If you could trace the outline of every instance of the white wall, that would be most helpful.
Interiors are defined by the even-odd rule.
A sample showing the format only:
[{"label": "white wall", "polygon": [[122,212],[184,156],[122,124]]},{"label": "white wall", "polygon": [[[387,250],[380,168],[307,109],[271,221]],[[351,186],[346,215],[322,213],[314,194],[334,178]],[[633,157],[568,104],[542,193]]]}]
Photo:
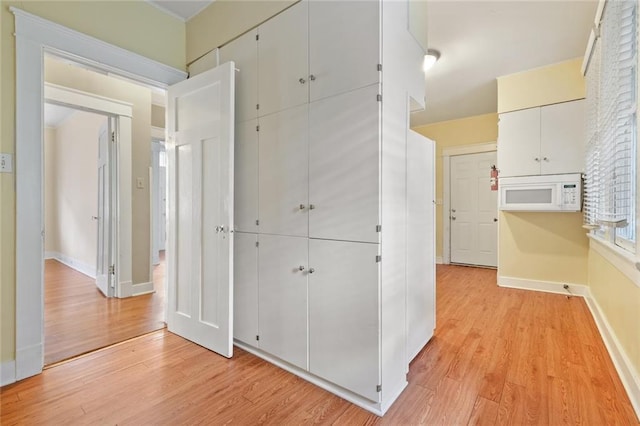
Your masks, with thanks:
[{"label": "white wall", "polygon": [[79,266],[95,271],[97,243],[97,222],[91,218],[97,215],[97,174],[98,140],[100,130],[106,125],[107,120],[105,116],[79,111],[68,118],[56,129],[46,129],[45,137],[45,250],[71,262],[77,262]]}]

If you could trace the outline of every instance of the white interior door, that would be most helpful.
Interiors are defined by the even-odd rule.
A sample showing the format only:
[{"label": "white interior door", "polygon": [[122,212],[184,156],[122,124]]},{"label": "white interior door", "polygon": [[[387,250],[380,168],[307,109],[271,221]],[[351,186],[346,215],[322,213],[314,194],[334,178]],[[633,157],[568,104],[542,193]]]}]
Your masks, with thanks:
[{"label": "white interior door", "polygon": [[465,264],[496,267],[497,263],[497,191],[490,191],[490,167],[496,163],[496,151],[485,153],[451,156],[450,179],[451,184],[450,191],[451,207],[450,216],[451,262]]},{"label": "white interior door", "polygon": [[158,250],[165,250],[166,240],[166,233],[167,217],[166,206],[167,208],[166,168],[163,164],[166,164],[166,153],[164,149],[159,153],[161,159],[165,157],[165,162],[160,162],[158,177],[158,186],[159,208],[158,240]]},{"label": "white interior door", "polygon": [[230,62],[170,87],[168,91],[168,133],[169,179],[168,198],[169,202],[168,301],[168,330],[227,357],[232,357],[233,320],[232,297],[233,270],[234,98],[234,64]]},{"label": "white interior door", "polygon": [[107,297],[112,297],[114,294],[114,281],[113,272],[110,267],[113,261],[112,250],[113,243],[112,232],[113,228],[112,201],[112,187],[110,179],[112,178],[111,168],[111,136],[115,130],[115,118],[109,118],[108,124],[100,134],[98,140],[99,145],[98,152],[98,189],[97,212],[95,218],[97,225],[97,243],[96,276],[96,285],[101,292]]}]

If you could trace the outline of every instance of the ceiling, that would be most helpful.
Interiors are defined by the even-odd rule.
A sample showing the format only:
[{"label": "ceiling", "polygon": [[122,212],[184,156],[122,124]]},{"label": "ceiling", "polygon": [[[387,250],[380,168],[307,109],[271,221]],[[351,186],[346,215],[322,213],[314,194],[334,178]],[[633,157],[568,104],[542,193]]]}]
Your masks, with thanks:
[{"label": "ceiling", "polygon": [[427,110],[412,115],[412,126],[465,117],[497,111],[497,92],[496,77],[555,63],[572,58],[583,56],[594,19],[597,1],[578,0],[528,1],[517,0],[505,1],[480,1],[430,0],[428,7],[428,37],[430,48],[441,51],[441,58],[426,76]]},{"label": "ceiling", "polygon": [[[412,126],[488,113],[497,112],[497,77],[555,63],[583,55],[595,14],[597,0],[505,0],[494,1],[473,0],[429,0],[427,21],[429,47],[441,51],[441,58],[426,76],[426,91],[427,107],[425,111],[412,114]],[[194,16],[211,3],[211,0],[185,1],[147,0],[151,4],[185,21]]]},{"label": "ceiling", "polygon": [[72,115],[76,112],[76,110],[56,105],[45,103],[44,106],[44,118],[45,126],[51,128],[57,128]]}]

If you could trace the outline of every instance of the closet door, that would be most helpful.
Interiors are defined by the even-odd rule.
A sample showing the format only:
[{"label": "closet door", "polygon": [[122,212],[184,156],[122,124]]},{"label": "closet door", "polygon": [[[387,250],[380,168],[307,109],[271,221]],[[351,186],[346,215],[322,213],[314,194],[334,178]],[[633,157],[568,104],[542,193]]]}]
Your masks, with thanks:
[{"label": "closet door", "polygon": [[308,102],[308,5],[307,1],[302,1],[269,20],[259,27],[258,56],[258,69],[260,70],[258,80],[258,90],[259,116],[266,115]]},{"label": "closet door", "polygon": [[310,104],[309,117],[309,237],[318,238],[370,242],[378,242],[378,233],[375,228],[379,223],[379,194],[380,152],[378,84],[315,102]]},{"label": "closet door", "polygon": [[308,368],[307,345],[307,284],[308,238],[268,235],[260,235],[259,256],[259,275],[260,279],[259,292],[259,348],[281,359],[305,370]]},{"label": "closet door", "polygon": [[234,250],[234,338],[246,343],[257,346],[256,336],[258,335],[258,248],[256,244],[258,240],[257,234],[251,234],[235,232]]},{"label": "closet door", "polygon": [[237,121],[244,121],[257,117],[258,77],[258,47],[256,38],[257,34],[257,29],[248,32],[224,46],[219,51],[220,59],[220,63],[234,61],[237,70],[235,74],[236,79],[235,100],[235,112]]},{"label": "closet door", "polygon": [[376,262],[379,244],[358,243],[309,239],[309,275],[309,371],[327,380],[374,401],[378,401],[379,397],[376,387],[380,383],[379,336],[379,277],[378,273],[380,263]]},{"label": "closet door", "polygon": [[260,233],[298,236],[307,236],[308,230],[308,108],[306,104],[260,118],[259,145],[259,197]]},{"label": "closet door", "polygon": [[342,1],[310,1],[309,6],[309,47],[310,101],[314,101],[375,83],[379,81],[378,65],[380,62],[380,1],[362,1],[344,0]]},{"label": "closet door", "polygon": [[257,120],[254,119],[242,122],[237,122],[235,128],[235,156],[234,163],[235,169],[234,184],[235,196],[234,201],[235,205],[234,209],[235,227],[236,231],[253,232],[258,232],[258,226],[256,222],[258,215],[258,141]]}]

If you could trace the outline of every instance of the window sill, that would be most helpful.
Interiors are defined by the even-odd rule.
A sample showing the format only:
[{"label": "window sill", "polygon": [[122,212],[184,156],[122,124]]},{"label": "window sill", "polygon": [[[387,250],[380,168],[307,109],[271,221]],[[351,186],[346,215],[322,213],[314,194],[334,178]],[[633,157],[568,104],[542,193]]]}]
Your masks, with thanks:
[{"label": "window sill", "polygon": [[637,286],[640,287],[640,263],[635,255],[598,237],[591,234],[587,234],[590,241],[590,247],[602,256],[629,279]]}]

